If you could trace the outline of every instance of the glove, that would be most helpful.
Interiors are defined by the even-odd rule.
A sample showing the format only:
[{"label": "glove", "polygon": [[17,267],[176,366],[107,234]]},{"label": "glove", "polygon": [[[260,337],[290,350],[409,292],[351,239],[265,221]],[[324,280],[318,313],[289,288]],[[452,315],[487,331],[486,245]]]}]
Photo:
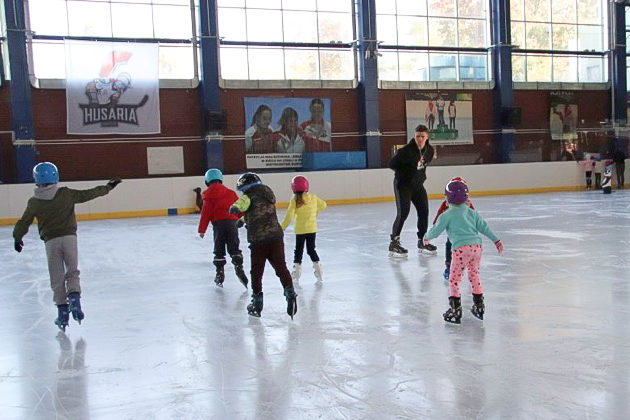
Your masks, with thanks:
[{"label": "glove", "polygon": [[118,184],[122,182],[122,181],[120,178],[116,177],[117,178],[112,178],[106,185],[111,189],[115,188]]},{"label": "glove", "polygon": [[244,220],[241,218],[242,219],[238,219],[237,224],[236,223],[237,228],[240,228],[244,226],[245,224]]},{"label": "glove", "polygon": [[495,242],[495,245],[497,249],[499,254],[502,254],[504,249],[502,242],[499,240]]},{"label": "glove", "polygon": [[24,244],[22,240],[19,240],[15,239],[14,242],[14,249],[19,253],[22,251]]},{"label": "glove", "polygon": [[237,207],[233,206],[231,206],[229,210],[229,213],[236,215],[237,215],[241,212],[240,211]]}]

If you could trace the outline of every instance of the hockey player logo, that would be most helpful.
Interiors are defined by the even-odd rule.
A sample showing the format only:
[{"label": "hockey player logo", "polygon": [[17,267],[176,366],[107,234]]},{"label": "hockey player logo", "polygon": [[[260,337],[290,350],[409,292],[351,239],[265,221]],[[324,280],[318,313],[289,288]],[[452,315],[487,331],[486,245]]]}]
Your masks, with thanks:
[{"label": "hockey player logo", "polygon": [[85,93],[88,99],[88,104],[78,104],[82,112],[84,126],[100,123],[102,127],[114,127],[121,123],[138,125],[138,108],[144,106],[149,99],[148,95],[144,95],[140,102],[136,104],[121,104],[120,100],[124,93],[132,87],[130,74],[121,70],[131,58],[132,53],[124,51],[113,51],[101,68],[99,77],[88,82],[85,88]]}]

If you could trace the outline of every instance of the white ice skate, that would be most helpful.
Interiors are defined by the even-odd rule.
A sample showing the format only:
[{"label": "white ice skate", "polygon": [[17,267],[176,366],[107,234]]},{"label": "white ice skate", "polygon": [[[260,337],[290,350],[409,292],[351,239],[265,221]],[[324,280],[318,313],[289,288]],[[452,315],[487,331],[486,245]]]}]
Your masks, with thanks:
[{"label": "white ice skate", "polygon": [[322,281],[322,269],[321,262],[319,261],[315,262],[313,262],[313,264],[314,274],[317,279],[318,283]]},{"label": "white ice skate", "polygon": [[300,278],[301,274],[301,264],[295,263],[294,263],[292,272],[291,273],[292,280],[295,282],[298,282]]}]

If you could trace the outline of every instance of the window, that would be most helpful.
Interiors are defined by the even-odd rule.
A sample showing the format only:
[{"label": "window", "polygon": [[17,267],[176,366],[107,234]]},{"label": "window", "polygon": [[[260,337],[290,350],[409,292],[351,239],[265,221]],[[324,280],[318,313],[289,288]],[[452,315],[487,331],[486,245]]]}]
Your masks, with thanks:
[{"label": "window", "polygon": [[218,29],[220,40],[220,60],[221,78],[226,79],[283,80],[352,80],[355,76],[352,43],[354,39],[352,12],[353,0],[218,0]]},{"label": "window", "polygon": [[[558,82],[603,82],[607,80],[605,66],[606,27],[604,20],[605,3],[601,0],[510,0],[512,44],[517,46],[517,52],[512,55],[513,81]],[[589,54],[579,54],[585,51]]]},{"label": "window", "polygon": [[159,41],[159,74],[161,79],[193,79],[196,75],[196,65],[193,52],[193,24],[189,0],[100,0],[96,1],[80,0],[28,0],[28,21],[33,32],[32,47],[33,64],[35,77],[39,79],[65,79],[64,54],[63,37],[84,37],[102,39],[133,40],[138,39]]},{"label": "window", "polygon": [[486,50],[489,38],[488,25],[487,1],[483,0],[376,0],[376,17],[381,56],[378,62],[379,79],[398,81],[488,81],[488,58]]}]

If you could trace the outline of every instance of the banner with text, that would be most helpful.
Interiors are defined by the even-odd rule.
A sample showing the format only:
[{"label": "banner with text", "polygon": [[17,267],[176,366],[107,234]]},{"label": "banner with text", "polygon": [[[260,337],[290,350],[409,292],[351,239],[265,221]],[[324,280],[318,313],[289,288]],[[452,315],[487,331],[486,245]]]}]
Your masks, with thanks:
[{"label": "banner with text", "polygon": [[407,136],[409,140],[414,137],[415,127],[420,124],[425,125],[429,131],[431,143],[437,145],[473,144],[472,94],[464,93],[416,92],[406,94],[406,110]]},{"label": "banner with text", "polygon": [[66,73],[67,133],[89,135],[122,134],[155,134],[160,132],[158,57],[158,44],[81,41],[65,40]]}]

